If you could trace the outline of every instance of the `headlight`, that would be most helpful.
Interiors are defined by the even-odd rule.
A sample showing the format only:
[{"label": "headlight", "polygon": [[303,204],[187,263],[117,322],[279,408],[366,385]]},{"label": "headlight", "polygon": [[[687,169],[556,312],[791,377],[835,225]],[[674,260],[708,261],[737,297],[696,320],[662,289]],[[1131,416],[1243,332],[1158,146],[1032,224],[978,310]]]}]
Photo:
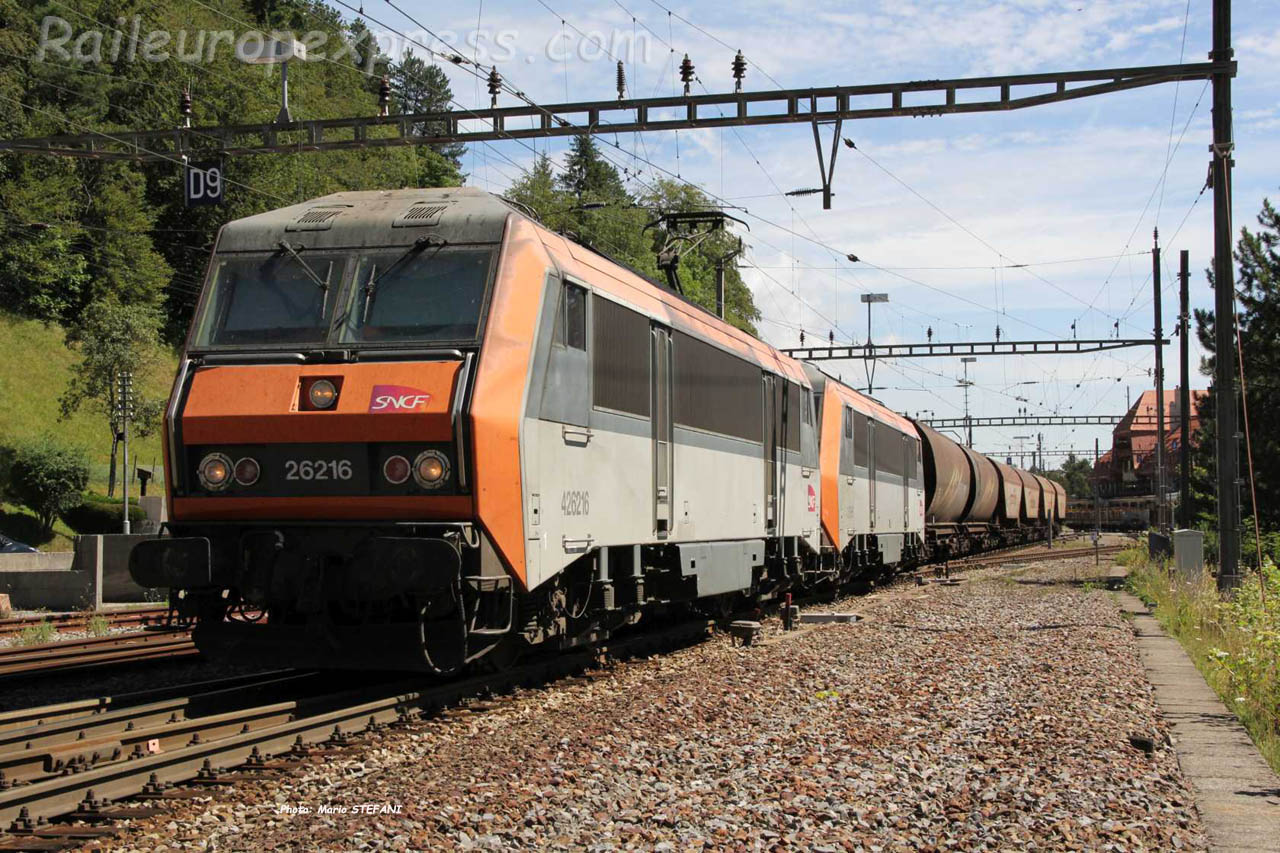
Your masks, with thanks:
[{"label": "headlight", "polygon": [[399,455],[393,455],[384,462],[383,473],[386,480],[393,485],[399,485],[405,483],[411,475],[411,466],[406,457]]},{"label": "headlight", "polygon": [[198,469],[198,476],[201,484],[207,491],[218,491],[224,489],[230,484],[233,472],[232,461],[223,453],[211,453],[202,460]]},{"label": "headlight", "polygon": [[242,486],[251,486],[256,483],[260,475],[260,467],[257,461],[246,456],[235,463],[234,473],[235,481]]},{"label": "headlight", "polygon": [[447,457],[438,450],[427,450],[418,455],[413,466],[413,477],[420,486],[430,489],[439,487],[447,479],[449,471],[449,465]]},{"label": "headlight", "polygon": [[337,398],[337,390],[333,382],[326,379],[320,379],[313,382],[308,388],[308,398],[311,405],[316,409],[327,409],[333,406]]}]

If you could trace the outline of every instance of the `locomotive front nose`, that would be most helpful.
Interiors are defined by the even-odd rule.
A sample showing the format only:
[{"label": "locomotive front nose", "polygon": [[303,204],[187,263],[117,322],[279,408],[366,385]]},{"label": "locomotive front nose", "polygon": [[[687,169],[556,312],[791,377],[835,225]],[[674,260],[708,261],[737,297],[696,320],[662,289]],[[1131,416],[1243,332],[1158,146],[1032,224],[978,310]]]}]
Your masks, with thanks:
[{"label": "locomotive front nose", "polygon": [[466,385],[467,361],[453,358],[442,360],[304,365],[232,364],[198,367],[189,380],[172,426],[174,521],[250,520],[257,514],[281,520],[302,519],[465,520],[469,515],[466,458],[459,397]]}]

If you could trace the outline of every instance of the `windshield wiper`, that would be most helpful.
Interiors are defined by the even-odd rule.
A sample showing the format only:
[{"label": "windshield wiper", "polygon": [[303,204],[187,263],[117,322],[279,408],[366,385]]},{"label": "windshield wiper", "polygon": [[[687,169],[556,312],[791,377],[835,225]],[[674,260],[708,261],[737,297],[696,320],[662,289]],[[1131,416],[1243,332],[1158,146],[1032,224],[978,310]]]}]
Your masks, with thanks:
[{"label": "windshield wiper", "polygon": [[367,323],[369,314],[374,298],[378,283],[387,275],[407,260],[431,245],[435,245],[437,253],[449,244],[447,240],[433,236],[420,237],[379,275],[376,264],[371,269],[368,281],[364,287],[365,298],[362,312],[361,323]]},{"label": "windshield wiper", "polygon": [[330,287],[329,282],[333,264],[330,262],[326,271],[326,275],[323,280],[318,276],[289,242],[281,240],[278,245],[285,251],[299,264],[310,279],[321,289],[323,294],[321,312],[321,318],[327,314],[327,301]]}]

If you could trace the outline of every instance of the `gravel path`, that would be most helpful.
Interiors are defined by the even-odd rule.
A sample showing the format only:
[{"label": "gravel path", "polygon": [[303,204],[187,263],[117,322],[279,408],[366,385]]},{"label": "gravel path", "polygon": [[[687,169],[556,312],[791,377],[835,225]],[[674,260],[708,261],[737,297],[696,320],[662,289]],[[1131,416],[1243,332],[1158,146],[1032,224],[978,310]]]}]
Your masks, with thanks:
[{"label": "gravel path", "polygon": [[[383,735],[352,758],[328,759],[294,776],[239,785],[207,802],[180,803],[173,814],[138,822],[114,845],[136,850],[433,849],[815,849],[820,850],[1205,849],[1204,836],[1137,656],[1131,630],[1106,592],[1061,586],[1019,584],[986,571],[955,587],[897,587],[843,604],[867,616],[861,624],[811,627],[745,650],[722,640],[619,668],[606,676],[522,693],[490,710],[427,720]],[[1153,735],[1157,749],[1149,755],[1129,745],[1132,733]],[[1067,562],[1043,569],[1067,580],[1081,569]],[[364,805],[400,813],[358,813]]]}]

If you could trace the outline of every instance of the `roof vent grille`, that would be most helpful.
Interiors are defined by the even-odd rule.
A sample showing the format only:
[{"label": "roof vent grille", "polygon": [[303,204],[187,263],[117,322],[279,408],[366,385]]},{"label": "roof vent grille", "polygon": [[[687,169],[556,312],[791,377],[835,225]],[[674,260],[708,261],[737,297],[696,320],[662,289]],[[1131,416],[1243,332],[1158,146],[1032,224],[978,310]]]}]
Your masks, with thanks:
[{"label": "roof vent grille", "polygon": [[333,206],[322,206],[310,208],[304,212],[296,219],[286,226],[286,231],[312,231],[327,230],[331,228],[333,219],[348,209],[351,205],[335,205]]},{"label": "roof vent grille", "polygon": [[438,225],[442,215],[448,208],[448,203],[430,203],[420,202],[411,206],[407,210],[394,220],[393,227],[421,227]]}]

